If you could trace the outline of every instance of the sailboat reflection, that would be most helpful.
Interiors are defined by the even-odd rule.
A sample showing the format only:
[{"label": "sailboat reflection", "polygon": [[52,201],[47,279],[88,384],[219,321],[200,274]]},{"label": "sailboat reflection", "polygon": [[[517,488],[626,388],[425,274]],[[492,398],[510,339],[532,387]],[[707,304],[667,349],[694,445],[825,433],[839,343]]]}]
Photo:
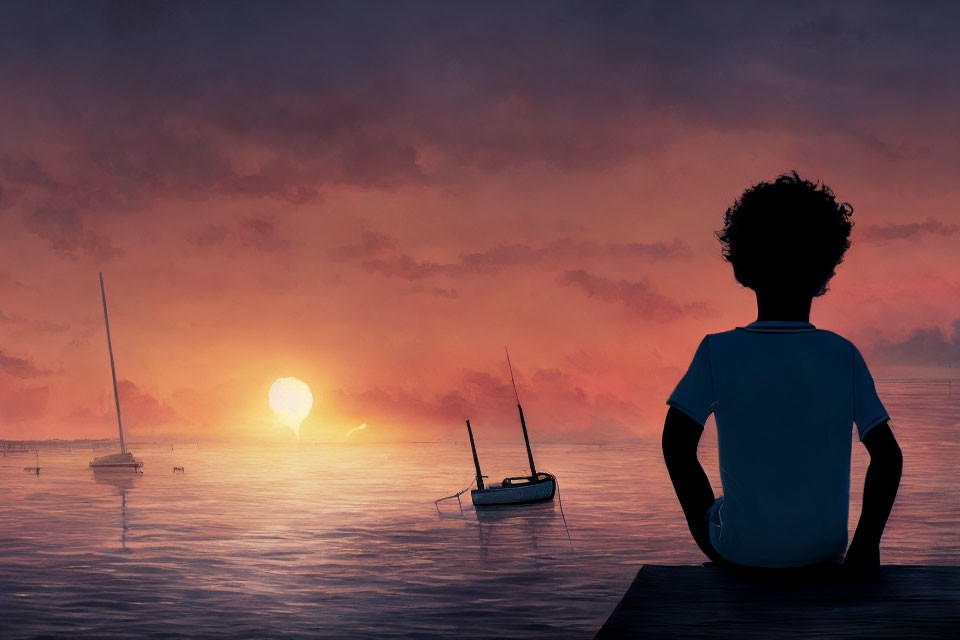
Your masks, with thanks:
[{"label": "sailboat reflection", "polygon": [[484,559],[493,551],[506,551],[510,553],[531,553],[538,566],[540,557],[546,550],[557,551],[555,546],[559,543],[573,551],[573,544],[562,513],[552,502],[525,506],[521,508],[509,506],[477,509],[476,513],[481,554]]},{"label": "sailboat reflection", "polygon": [[93,474],[94,479],[97,484],[105,484],[116,488],[121,499],[120,503],[121,507],[121,536],[120,540],[122,552],[127,552],[126,541],[127,528],[126,511],[126,491],[134,489],[141,476],[140,474],[133,474],[121,471],[114,472],[106,471],[102,471],[97,473]]},{"label": "sailboat reflection", "polygon": [[555,504],[545,503],[540,504],[526,505],[521,508],[515,506],[487,507],[475,510],[478,522],[489,525],[500,524],[507,526],[530,526],[537,523],[544,524],[559,519],[559,512],[555,508]]}]

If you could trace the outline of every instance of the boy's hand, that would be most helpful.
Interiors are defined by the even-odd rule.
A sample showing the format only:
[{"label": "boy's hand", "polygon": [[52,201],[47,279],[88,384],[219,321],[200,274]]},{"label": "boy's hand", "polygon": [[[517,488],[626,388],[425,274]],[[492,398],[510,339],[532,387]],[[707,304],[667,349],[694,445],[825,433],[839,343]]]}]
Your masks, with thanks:
[{"label": "boy's hand", "polygon": [[847,552],[843,564],[843,568],[860,573],[874,573],[878,570],[880,565],[878,545],[860,544],[854,540]]},{"label": "boy's hand", "polygon": [[706,513],[713,504],[715,499],[710,483],[697,457],[698,443],[704,427],[682,412],[670,407],[666,417],[662,439],[662,446],[665,463],[694,540],[707,557],[716,562],[723,561],[710,542]]},{"label": "boy's hand", "polygon": [[876,573],[879,567],[879,543],[897,492],[902,470],[902,453],[887,423],[885,422],[872,429],[864,438],[863,443],[867,448],[871,458],[866,474],[864,492],[863,505],[858,526],[844,560],[844,567],[862,573]]}]

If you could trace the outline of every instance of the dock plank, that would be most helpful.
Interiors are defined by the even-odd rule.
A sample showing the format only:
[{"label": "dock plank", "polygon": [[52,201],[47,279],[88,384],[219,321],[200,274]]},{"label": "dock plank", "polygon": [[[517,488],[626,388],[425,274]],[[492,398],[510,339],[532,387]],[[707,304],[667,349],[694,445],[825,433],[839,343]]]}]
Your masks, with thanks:
[{"label": "dock plank", "polygon": [[873,580],[855,579],[839,571],[781,573],[734,570],[711,566],[672,566],[644,565],[622,599],[595,637],[599,640],[632,638],[960,638],[960,567],[914,566],[884,566]]}]

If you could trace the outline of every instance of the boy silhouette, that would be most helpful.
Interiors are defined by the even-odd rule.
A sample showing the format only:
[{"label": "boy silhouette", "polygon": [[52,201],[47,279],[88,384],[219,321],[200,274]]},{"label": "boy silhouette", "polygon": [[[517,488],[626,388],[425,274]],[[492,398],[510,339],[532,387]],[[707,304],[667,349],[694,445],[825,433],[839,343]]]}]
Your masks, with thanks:
[{"label": "boy silhouette", "polygon": [[[813,298],[822,296],[850,244],[852,206],[838,202],[828,186],[805,181],[795,172],[749,188],[724,215],[724,228],[717,235],[738,282],[756,292],[757,321],[730,331],[708,335],[700,342],[689,368],[669,398],[662,443],[665,462],[695,542],[710,559],[719,564],[782,568],[835,563],[870,571],[879,566],[879,542],[899,485],[903,459],[867,366],[854,344],[836,334],[815,327],[808,321]],[[852,423],[870,454],[860,519],[848,550],[847,537]],[[717,500],[697,456],[697,445],[709,414],[715,414],[723,495]]]}]

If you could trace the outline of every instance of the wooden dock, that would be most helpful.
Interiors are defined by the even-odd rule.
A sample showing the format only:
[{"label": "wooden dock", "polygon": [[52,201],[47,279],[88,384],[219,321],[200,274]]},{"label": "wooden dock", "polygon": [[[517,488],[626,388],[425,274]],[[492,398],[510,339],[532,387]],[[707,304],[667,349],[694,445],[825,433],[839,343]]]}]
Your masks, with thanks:
[{"label": "wooden dock", "polygon": [[600,640],[631,638],[960,638],[960,567],[914,566],[883,566],[874,580],[855,579],[839,571],[811,571],[789,574],[725,569],[713,566],[667,566],[645,565],[595,638]]}]

